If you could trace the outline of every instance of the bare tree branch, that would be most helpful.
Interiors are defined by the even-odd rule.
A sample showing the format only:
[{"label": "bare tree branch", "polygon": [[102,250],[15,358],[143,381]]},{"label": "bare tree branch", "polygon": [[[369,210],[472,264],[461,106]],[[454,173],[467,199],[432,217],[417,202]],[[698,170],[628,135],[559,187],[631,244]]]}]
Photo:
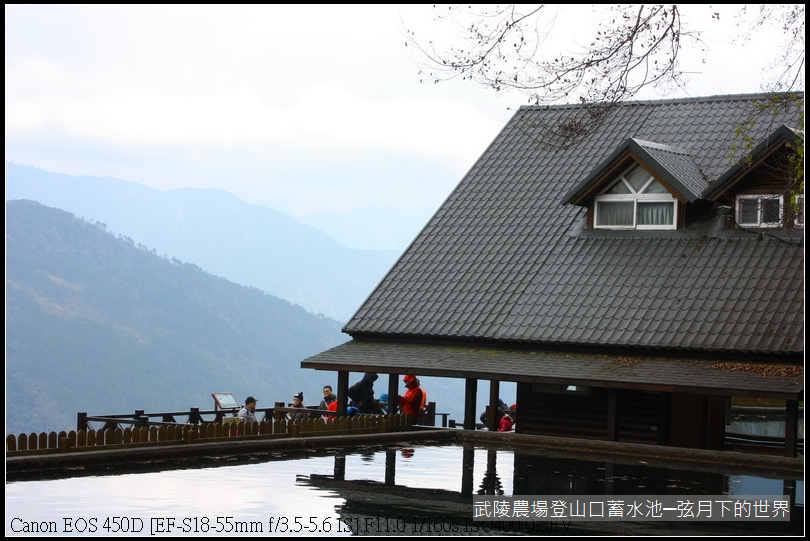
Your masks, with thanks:
[{"label": "bare tree branch", "polygon": [[[545,16],[547,9],[540,5],[524,13],[513,5],[493,11],[479,12],[473,6],[464,14],[473,20],[463,27],[465,47],[451,46],[448,51],[438,52],[433,41],[420,43],[413,32],[408,32],[408,44],[416,50],[421,73],[434,82],[460,77],[500,91],[513,88],[527,95],[529,103],[546,104],[566,99],[591,103],[610,104],[629,98],[646,86],[681,84],[677,59],[681,40],[687,36],[699,41],[699,36],[684,29],[677,6],[673,5],[614,6],[614,17],[608,21],[603,21],[588,47],[575,55],[557,54],[545,60],[540,52],[555,20]],[[444,18],[459,17],[460,8],[452,8]]]},{"label": "bare tree branch", "polygon": [[[412,31],[407,31],[407,42],[423,77],[435,83],[456,78],[472,81],[497,92],[513,90],[523,93],[531,104],[540,105],[578,102],[586,105],[586,116],[565,120],[555,127],[547,126],[547,135],[556,137],[556,144],[566,146],[586,135],[602,122],[617,103],[631,99],[648,86],[667,91],[684,84],[679,59],[682,44],[687,40],[707,51],[700,35],[686,27],[677,5],[611,5],[612,17],[600,22],[588,45],[578,52],[568,53],[555,49],[549,39],[556,19],[548,6],[507,6],[483,8],[479,5],[434,8],[438,19],[444,23],[458,23],[461,34],[458,43],[441,48],[432,40],[423,41]],[[772,85],[773,92],[803,89],[804,59],[804,5],[759,5],[746,7],[737,17],[755,19],[744,24],[749,32],[767,24],[779,24],[792,41],[775,65],[783,69]]]}]

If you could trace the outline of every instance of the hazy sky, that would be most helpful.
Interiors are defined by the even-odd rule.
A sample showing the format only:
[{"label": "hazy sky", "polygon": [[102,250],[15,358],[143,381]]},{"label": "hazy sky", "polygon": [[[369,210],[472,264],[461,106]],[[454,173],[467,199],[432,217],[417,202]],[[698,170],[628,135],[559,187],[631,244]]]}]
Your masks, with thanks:
[{"label": "hazy sky", "polygon": [[[461,80],[440,84],[420,83],[417,67],[407,53],[402,24],[426,37],[450,39],[449,26],[439,34],[429,24],[434,13],[429,5],[320,6],[170,6],[5,5],[6,159],[59,173],[116,177],[162,189],[185,187],[221,188],[249,202],[276,208],[324,229],[349,246],[403,249],[469,169],[524,99],[519,96],[500,96]],[[706,64],[693,55],[688,88],[666,95],[646,94],[645,99],[760,92],[763,70],[776,55],[777,42],[761,31],[735,44],[734,7],[701,5],[688,9],[689,20],[704,30],[710,49]],[[589,5],[562,7],[556,22],[561,44],[592,19]]]}]

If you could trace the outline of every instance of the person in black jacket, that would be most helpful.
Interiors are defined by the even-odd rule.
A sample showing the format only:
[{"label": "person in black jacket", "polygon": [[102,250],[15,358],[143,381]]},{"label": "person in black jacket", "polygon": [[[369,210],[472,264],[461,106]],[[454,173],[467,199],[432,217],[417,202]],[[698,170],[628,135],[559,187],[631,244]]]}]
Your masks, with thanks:
[{"label": "person in black jacket", "polygon": [[375,412],[375,405],[373,384],[378,378],[378,374],[374,373],[366,373],[360,381],[351,386],[348,390],[348,396],[351,400],[351,405],[358,408],[359,412],[370,414]]},{"label": "person in black jacket", "polygon": [[[508,405],[501,399],[499,399],[499,403],[496,412],[496,424],[500,425],[502,419],[505,413],[509,411]],[[485,410],[480,416],[480,420],[482,424],[487,425],[487,413]]]}]

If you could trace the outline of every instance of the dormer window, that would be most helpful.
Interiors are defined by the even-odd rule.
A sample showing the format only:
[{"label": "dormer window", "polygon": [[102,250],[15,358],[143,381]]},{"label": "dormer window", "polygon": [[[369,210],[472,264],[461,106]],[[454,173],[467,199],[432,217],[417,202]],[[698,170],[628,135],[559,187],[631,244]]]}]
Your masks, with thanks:
[{"label": "dormer window", "polygon": [[781,195],[775,194],[766,194],[764,195],[738,195],[736,198],[736,222],[740,227],[768,228],[781,227],[782,221],[783,199]]},{"label": "dormer window", "polygon": [[666,188],[641,166],[635,164],[627,170],[605,190],[595,197],[594,222],[596,228],[611,229],[641,229],[654,230],[656,229],[676,229],[677,201]]}]

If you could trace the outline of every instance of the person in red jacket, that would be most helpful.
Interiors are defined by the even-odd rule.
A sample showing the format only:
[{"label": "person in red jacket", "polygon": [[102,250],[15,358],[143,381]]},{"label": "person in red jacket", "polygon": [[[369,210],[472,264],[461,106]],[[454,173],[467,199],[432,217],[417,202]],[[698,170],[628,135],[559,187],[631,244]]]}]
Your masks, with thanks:
[{"label": "person in red jacket", "polygon": [[410,416],[414,423],[418,423],[420,414],[426,402],[426,393],[421,389],[419,380],[413,375],[406,375],[403,379],[406,388],[408,389],[404,396],[398,397],[398,403],[401,409],[402,413]]},{"label": "person in red jacket", "polygon": [[504,414],[502,418],[501,418],[499,430],[501,432],[505,432],[512,431],[513,427],[513,421],[512,417],[508,414]]}]

